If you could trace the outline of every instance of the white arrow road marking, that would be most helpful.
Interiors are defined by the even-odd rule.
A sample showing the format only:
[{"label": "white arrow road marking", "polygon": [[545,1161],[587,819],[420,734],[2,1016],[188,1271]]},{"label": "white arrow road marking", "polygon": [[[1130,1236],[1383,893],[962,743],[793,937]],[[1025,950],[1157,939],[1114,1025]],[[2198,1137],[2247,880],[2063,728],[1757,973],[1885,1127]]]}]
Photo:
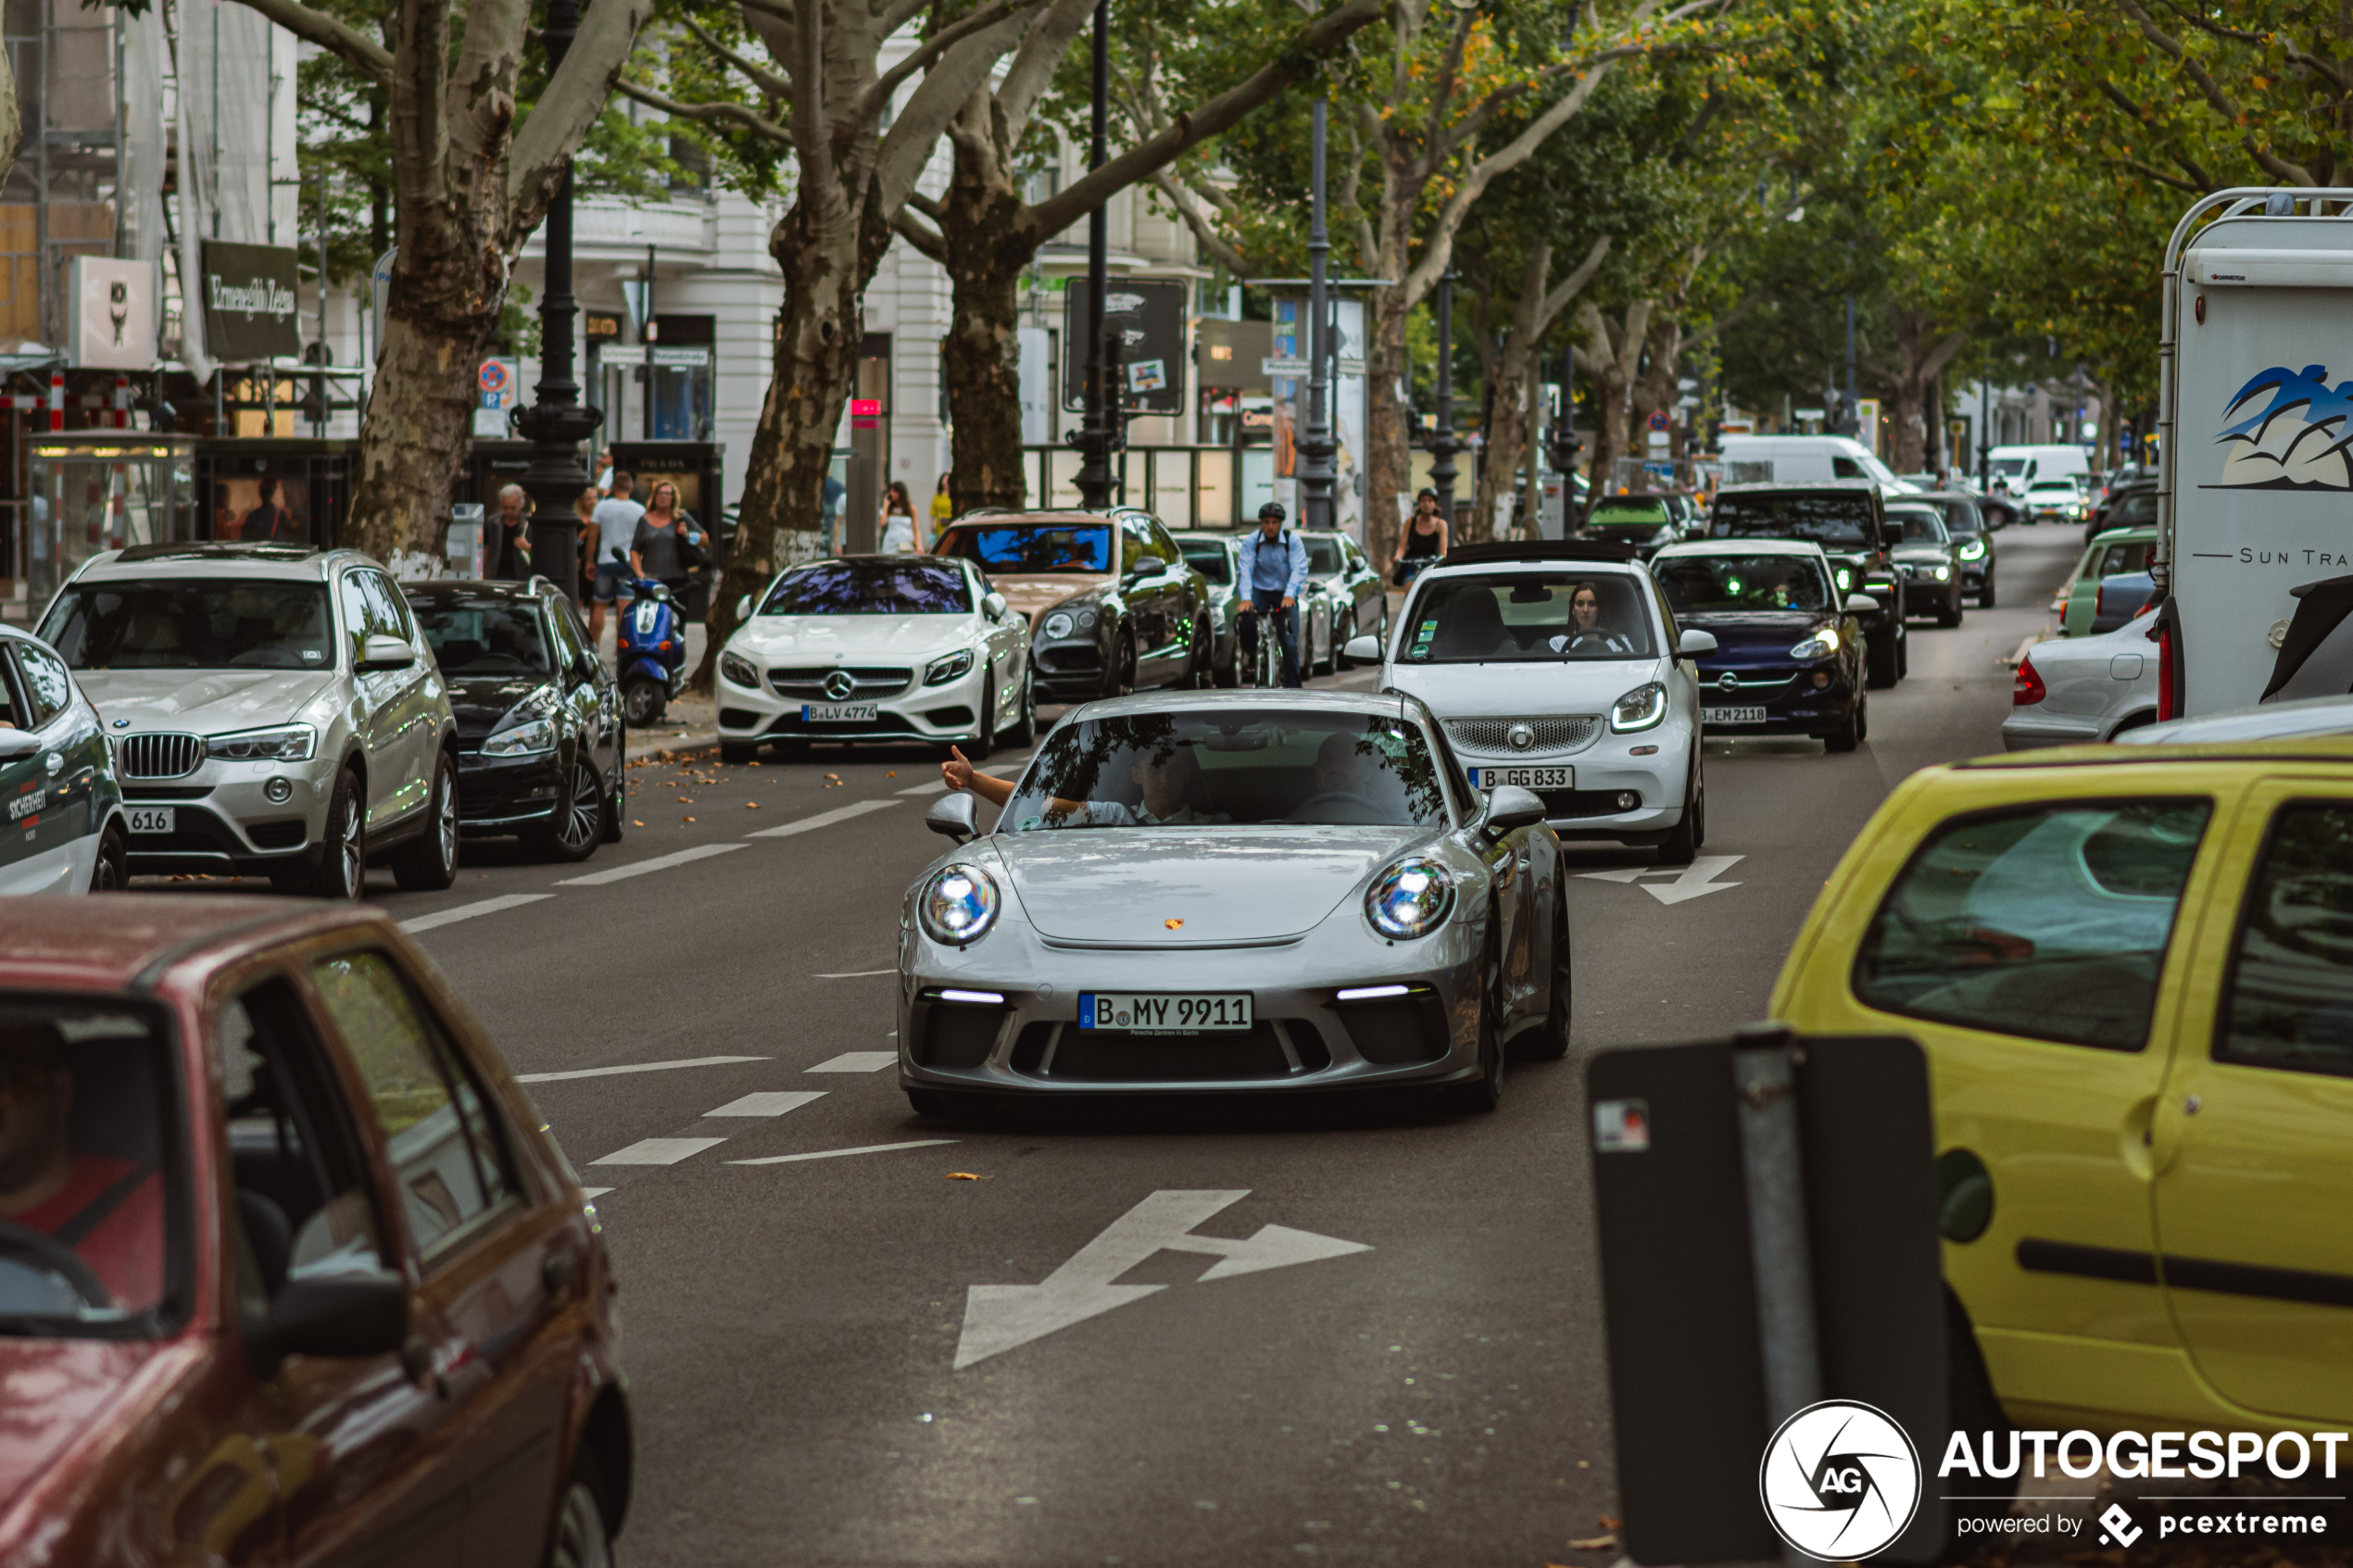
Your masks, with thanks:
[{"label": "white arrow road marking", "polygon": [[1199,1277],[1204,1281],[1372,1249],[1360,1244],[1277,1225],[1265,1225],[1247,1240],[1195,1236],[1191,1228],[1248,1196],[1249,1190],[1156,1191],[1119,1218],[1038,1286],[974,1286],[969,1288],[966,1313],[954,1362],[956,1371],[1165,1288],[1157,1285],[1118,1285],[1112,1282],[1161,1249],[1219,1254],[1221,1261]]},{"label": "white arrow road marking", "polygon": [[[1745,857],[1738,855],[1696,856],[1690,865],[1682,868],[1656,867],[1625,868],[1575,874],[1581,878],[1639,885],[1663,904],[1672,905],[1742,885],[1738,883],[1718,883],[1712,880]],[[1672,876],[1675,880],[1667,884],[1637,882],[1645,876]]]}]

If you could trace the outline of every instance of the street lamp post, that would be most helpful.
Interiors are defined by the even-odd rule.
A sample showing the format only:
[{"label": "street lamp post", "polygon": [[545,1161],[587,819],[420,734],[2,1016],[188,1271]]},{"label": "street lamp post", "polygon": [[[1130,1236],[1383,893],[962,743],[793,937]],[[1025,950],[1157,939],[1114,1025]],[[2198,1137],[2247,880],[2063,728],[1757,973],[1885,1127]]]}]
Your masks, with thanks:
[{"label": "street lamp post", "polygon": [[[532,462],[520,482],[535,503],[531,550],[534,570],[575,601],[579,599],[577,497],[589,483],[579,447],[599,427],[601,412],[581,405],[573,368],[575,303],[573,291],[573,173],[568,166],[547,216],[540,376],[534,407],[518,412],[515,426],[534,445]],[[576,0],[549,0],[544,36],[550,74],[560,66],[578,27]]]},{"label": "street lamp post", "polygon": [[1328,530],[1336,525],[1336,447],[1331,420],[1327,290],[1327,259],[1329,247],[1327,230],[1326,192],[1327,104],[1320,97],[1312,107],[1312,216],[1308,249],[1310,257],[1308,399],[1304,432],[1297,445],[1301,527]]},{"label": "street lamp post", "polygon": [[1435,374],[1436,427],[1428,445],[1432,455],[1431,487],[1437,492],[1441,518],[1451,529],[1454,517],[1454,485],[1457,473],[1453,458],[1463,446],[1453,437],[1451,365],[1452,339],[1452,289],[1454,274],[1450,263],[1438,281],[1436,289],[1437,332],[1437,361]]},{"label": "street lamp post", "polygon": [[[1082,508],[1097,512],[1108,508],[1113,489],[1109,460],[1116,439],[1114,370],[1105,344],[1105,296],[1107,289],[1107,204],[1100,200],[1089,216],[1086,395],[1082,428],[1076,439],[1083,458],[1076,481]],[[1108,0],[1097,0],[1093,20],[1090,170],[1101,168],[1107,158]]]}]

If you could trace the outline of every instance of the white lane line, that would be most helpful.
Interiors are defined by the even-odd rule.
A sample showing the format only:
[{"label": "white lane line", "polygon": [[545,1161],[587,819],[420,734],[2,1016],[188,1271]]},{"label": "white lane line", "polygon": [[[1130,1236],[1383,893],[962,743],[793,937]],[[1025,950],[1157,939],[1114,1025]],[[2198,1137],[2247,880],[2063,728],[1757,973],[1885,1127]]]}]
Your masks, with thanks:
[{"label": "white lane line", "polygon": [[560,880],[557,885],[603,885],[746,847],[741,842],[732,842],[699,846],[590,874]]},{"label": "white lane line", "polygon": [[668,1165],[674,1164],[725,1141],[723,1137],[655,1137],[643,1140],[592,1161],[592,1165]]},{"label": "white lane line", "polygon": [[704,1114],[709,1117],[778,1117],[823,1097],[824,1091],[769,1091],[748,1094]]},{"label": "white lane line", "polygon": [[854,978],[870,977],[887,974],[895,974],[899,972],[895,968],[862,972],[823,972],[812,974],[812,978],[827,979]]},{"label": "white lane line", "polygon": [[883,1071],[898,1062],[898,1053],[894,1050],[878,1051],[852,1051],[837,1056],[806,1070],[811,1073],[872,1073]]},{"label": "white lane line", "polygon": [[589,1186],[583,1188],[584,1197],[587,1199],[592,1200],[616,1189],[607,1186]]},{"label": "white lane line", "polygon": [[944,780],[937,780],[932,782],[900,790],[897,792],[900,796],[919,796],[936,794],[943,792],[949,787]]},{"label": "white lane line", "polygon": [[646,1063],[516,1075],[516,1082],[524,1084],[562,1081],[724,1064],[730,1064],[769,1060],[769,1057],[724,1055],[674,1060]]},{"label": "white lane line", "polygon": [[484,915],[495,913],[553,897],[553,894],[515,894],[497,897],[404,920],[398,923],[404,932],[415,934]]},{"label": "white lane line", "polygon": [[858,1147],[727,1161],[737,1165],[762,1165],[819,1160],[876,1152],[952,1144],[960,1140],[943,1138]]},{"label": "white lane line", "polygon": [[856,802],[748,834],[749,839],[788,836],[845,822],[895,804],[887,798]]}]

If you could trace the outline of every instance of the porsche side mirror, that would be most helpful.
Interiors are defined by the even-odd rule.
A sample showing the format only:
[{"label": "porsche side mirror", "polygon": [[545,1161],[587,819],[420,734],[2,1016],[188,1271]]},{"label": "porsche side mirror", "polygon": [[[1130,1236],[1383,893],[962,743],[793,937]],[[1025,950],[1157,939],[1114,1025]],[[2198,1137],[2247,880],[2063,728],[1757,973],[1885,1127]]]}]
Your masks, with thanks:
[{"label": "porsche side mirror", "polygon": [[736,617],[739,623],[751,618],[753,610],[752,597],[747,594],[740,596],[736,607]]},{"label": "porsche side mirror", "polygon": [[1880,607],[1877,601],[1868,595],[1856,593],[1848,595],[1844,602],[1843,608],[1846,613],[1860,615],[1871,615],[1879,612]]},{"label": "porsche side mirror", "polygon": [[1539,797],[1522,786],[1499,785],[1491,794],[1483,830],[1490,839],[1500,839],[1516,830],[1543,822],[1546,816],[1546,808]]},{"label": "porsche side mirror", "polygon": [[991,591],[984,596],[981,602],[984,612],[991,620],[1002,619],[1008,608],[1008,602],[1000,593]]},{"label": "porsche side mirror", "polygon": [[400,1350],[409,1334],[410,1312],[409,1288],[403,1275],[386,1271],[360,1271],[290,1280],[264,1313],[248,1320],[245,1341],[258,1376],[271,1376],[285,1357],[296,1354],[344,1358],[371,1357]]},{"label": "porsche side mirror", "polygon": [[1383,654],[1379,636],[1369,633],[1363,633],[1350,639],[1343,646],[1341,659],[1343,666],[1352,668],[1357,665],[1378,665],[1382,661]]},{"label": "porsche side mirror", "polygon": [[948,836],[960,846],[977,836],[975,799],[969,792],[959,790],[950,792],[934,802],[925,813],[925,823],[929,830]]},{"label": "porsche side mirror", "polygon": [[1680,658],[1695,658],[1718,652],[1719,643],[1709,632],[1692,629],[1681,631],[1677,650]]},{"label": "porsche side mirror", "polygon": [[361,672],[411,668],[417,657],[411,645],[400,637],[384,634],[374,634],[364,637],[356,667]]}]

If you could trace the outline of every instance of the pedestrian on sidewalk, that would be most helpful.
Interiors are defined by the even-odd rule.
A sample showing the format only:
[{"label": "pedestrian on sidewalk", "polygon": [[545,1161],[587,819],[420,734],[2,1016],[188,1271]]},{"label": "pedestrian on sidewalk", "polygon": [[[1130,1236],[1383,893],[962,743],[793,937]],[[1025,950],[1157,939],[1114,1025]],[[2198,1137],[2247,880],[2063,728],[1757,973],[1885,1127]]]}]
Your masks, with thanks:
[{"label": "pedestrian on sidewalk", "polygon": [[953,518],[954,510],[951,494],[951,472],[944,471],[939,478],[935,495],[930,504],[931,537],[937,539]]},{"label": "pedestrian on sidewalk", "polygon": [[655,483],[643,516],[637,521],[632,548],[632,564],[639,578],[648,577],[669,588],[674,599],[683,596],[690,583],[694,569],[701,563],[701,535],[691,516],[679,508],[676,484],[664,481]]},{"label": "pedestrian on sidewalk", "polygon": [[591,590],[589,628],[592,644],[600,648],[606,606],[614,606],[617,618],[619,603],[631,596],[625,584],[635,571],[628,560],[635,546],[636,528],[646,510],[632,498],[635,478],[627,471],[614,471],[609,495],[596,506],[593,516],[597,530],[596,566]]},{"label": "pedestrian on sidewalk", "polygon": [[484,547],[484,578],[492,580],[521,579],[530,571],[530,556],[527,525],[529,507],[528,494],[518,484],[509,483],[498,492],[498,513],[490,520]]},{"label": "pedestrian on sidewalk", "polygon": [[910,494],[903,482],[892,481],[887,488],[883,533],[881,547],[882,553],[914,553],[921,550],[922,545]]}]

